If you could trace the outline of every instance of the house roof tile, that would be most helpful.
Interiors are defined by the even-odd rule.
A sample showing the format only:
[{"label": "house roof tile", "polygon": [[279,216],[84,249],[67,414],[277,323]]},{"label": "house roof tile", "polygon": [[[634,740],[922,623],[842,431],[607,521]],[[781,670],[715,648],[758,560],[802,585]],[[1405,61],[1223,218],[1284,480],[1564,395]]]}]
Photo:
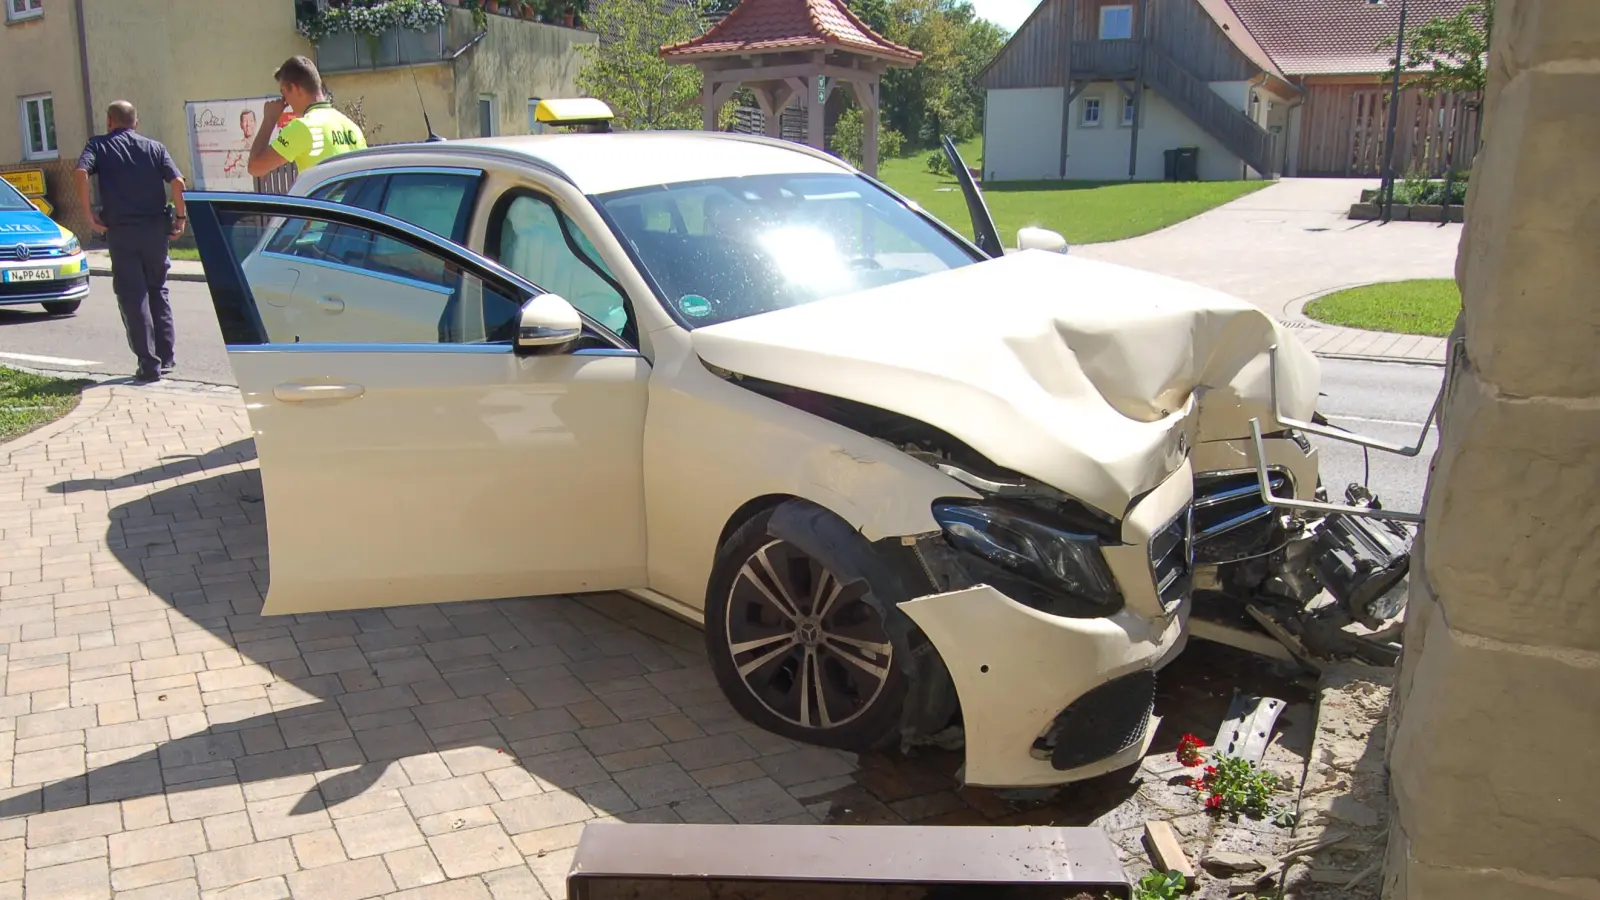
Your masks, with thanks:
[{"label": "house roof tile", "polygon": [[[1390,72],[1394,64],[1393,50],[1378,50],[1380,41],[1397,33],[1401,2],[1392,0],[1381,6],[1365,0],[1226,0],[1253,37],[1287,75],[1358,74]],[[1472,0],[1407,0],[1407,22],[1419,24],[1435,17],[1456,15]]]},{"label": "house roof tile", "polygon": [[848,9],[841,0],[743,0],[730,13],[703,35],[682,43],[661,47],[661,55],[666,58],[700,57],[800,50],[836,48],[908,65],[922,59],[919,52],[892,42],[875,33]]}]

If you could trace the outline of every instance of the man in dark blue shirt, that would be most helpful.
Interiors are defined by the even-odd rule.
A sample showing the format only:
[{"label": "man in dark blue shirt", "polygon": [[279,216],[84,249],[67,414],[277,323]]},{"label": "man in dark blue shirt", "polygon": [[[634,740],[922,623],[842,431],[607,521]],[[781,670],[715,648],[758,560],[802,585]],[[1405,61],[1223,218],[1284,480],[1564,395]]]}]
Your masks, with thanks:
[{"label": "man in dark blue shirt", "polygon": [[[95,231],[105,233],[111,258],[113,285],[131,348],[139,362],[135,382],[153,382],[174,368],[175,333],[166,280],[169,267],[168,240],[182,234],[187,214],[183,194],[185,182],[164,145],[137,133],[136,109],[127,101],[112,102],[107,113],[107,134],[91,137],[80,157],[75,175],[81,204]],[[89,176],[98,175],[103,209],[97,215],[90,203]],[[172,185],[173,210],[168,207],[166,184]]]}]

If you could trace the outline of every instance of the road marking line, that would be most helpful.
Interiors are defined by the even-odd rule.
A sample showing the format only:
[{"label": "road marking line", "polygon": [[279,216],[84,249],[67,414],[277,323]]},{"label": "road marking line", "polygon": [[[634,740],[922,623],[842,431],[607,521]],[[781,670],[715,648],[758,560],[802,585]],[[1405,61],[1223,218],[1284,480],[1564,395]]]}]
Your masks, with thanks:
[{"label": "road marking line", "polygon": [[1404,426],[1420,428],[1423,423],[1416,421],[1406,421],[1344,415],[1325,414],[1327,418],[1387,425]]},{"label": "road marking line", "polygon": [[99,361],[15,353],[0,352],[0,358],[9,359],[24,362],[82,367],[100,365]]}]

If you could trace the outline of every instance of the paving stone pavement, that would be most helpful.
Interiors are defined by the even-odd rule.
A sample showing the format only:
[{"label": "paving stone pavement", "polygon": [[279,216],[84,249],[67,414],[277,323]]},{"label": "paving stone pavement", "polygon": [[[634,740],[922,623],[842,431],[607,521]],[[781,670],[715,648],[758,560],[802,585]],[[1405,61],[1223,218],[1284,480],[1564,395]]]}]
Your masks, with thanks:
[{"label": "paving stone pavement", "polygon": [[937,771],[798,745],[750,726],[724,701],[702,657],[699,632],[622,596],[553,597],[263,618],[268,558],[261,489],[245,413],[236,392],[99,386],[68,419],[0,450],[0,899],[297,898],[320,900],[564,897],[564,879],[582,824],[589,821],[796,823],[1043,823],[991,792],[955,789],[953,762]]}]

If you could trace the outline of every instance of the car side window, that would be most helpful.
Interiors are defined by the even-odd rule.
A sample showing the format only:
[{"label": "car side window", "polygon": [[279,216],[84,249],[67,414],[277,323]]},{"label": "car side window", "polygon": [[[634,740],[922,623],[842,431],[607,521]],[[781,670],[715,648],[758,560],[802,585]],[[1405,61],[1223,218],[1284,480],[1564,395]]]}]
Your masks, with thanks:
[{"label": "car side window", "polygon": [[633,341],[635,332],[631,308],[608,267],[583,231],[549,199],[529,191],[515,191],[502,198],[496,206],[489,227],[486,254],[543,289],[560,295],[576,308],[618,336]]},{"label": "car side window", "polygon": [[[510,343],[520,315],[520,292],[510,285],[500,285],[463,269],[446,256],[366,228],[310,217],[285,217],[279,232],[262,250],[247,257],[240,266],[270,343]],[[245,227],[246,216],[224,224],[224,228]]]}]

